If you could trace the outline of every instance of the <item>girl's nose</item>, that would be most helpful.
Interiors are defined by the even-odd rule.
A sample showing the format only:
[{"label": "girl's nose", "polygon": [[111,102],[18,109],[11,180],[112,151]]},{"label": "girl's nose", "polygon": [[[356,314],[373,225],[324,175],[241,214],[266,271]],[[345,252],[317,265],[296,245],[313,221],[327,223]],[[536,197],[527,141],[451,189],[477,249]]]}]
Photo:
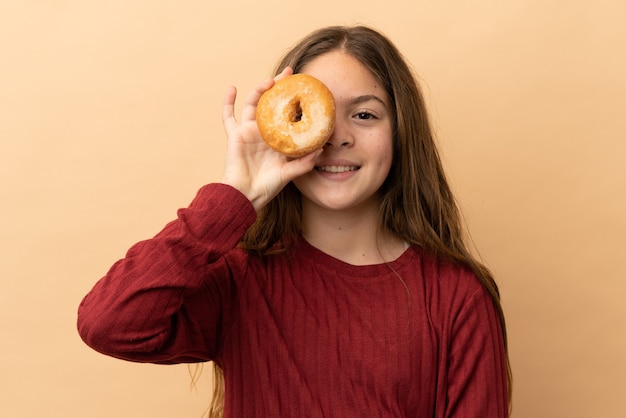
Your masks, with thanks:
[{"label": "girl's nose", "polygon": [[336,121],[335,126],[333,132],[327,141],[325,147],[331,146],[339,148],[340,147],[347,147],[351,146],[354,142],[353,138],[348,129],[345,128],[342,123],[339,123],[339,121]]}]

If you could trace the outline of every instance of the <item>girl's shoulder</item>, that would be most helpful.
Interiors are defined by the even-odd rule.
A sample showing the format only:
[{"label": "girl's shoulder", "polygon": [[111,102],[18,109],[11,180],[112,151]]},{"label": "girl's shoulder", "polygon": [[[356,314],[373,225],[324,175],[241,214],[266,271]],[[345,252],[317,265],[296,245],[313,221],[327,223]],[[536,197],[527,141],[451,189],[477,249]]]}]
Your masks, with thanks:
[{"label": "girl's shoulder", "polygon": [[422,284],[424,293],[431,297],[435,297],[441,300],[447,300],[446,304],[461,303],[465,303],[468,299],[473,297],[478,293],[488,294],[486,290],[474,272],[467,266],[461,264],[418,247],[411,247],[411,248],[411,256],[404,267],[408,270],[414,270],[418,279]]}]

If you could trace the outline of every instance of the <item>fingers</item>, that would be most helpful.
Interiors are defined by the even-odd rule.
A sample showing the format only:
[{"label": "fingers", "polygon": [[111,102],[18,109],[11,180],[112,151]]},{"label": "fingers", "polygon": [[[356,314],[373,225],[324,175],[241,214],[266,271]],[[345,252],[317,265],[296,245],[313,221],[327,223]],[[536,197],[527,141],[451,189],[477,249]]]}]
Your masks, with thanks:
[{"label": "fingers", "polygon": [[275,83],[274,79],[269,79],[264,81],[258,85],[251,92],[248,96],[244,104],[242,111],[242,120],[255,120],[256,116],[256,108],[259,100],[263,93],[271,88]]},{"label": "fingers", "polygon": [[278,81],[287,77],[291,75],[293,75],[293,70],[290,66],[286,67],[273,79],[276,81]]},{"label": "fingers", "polygon": [[[242,111],[242,121],[254,120],[256,116],[256,106],[262,94],[267,90],[272,87],[275,83],[273,79],[268,79],[259,84],[248,96],[244,104]],[[237,94],[237,89],[233,86],[228,86],[223,103],[222,120],[227,133],[239,125],[235,115],[235,106]]]},{"label": "fingers", "polygon": [[[242,111],[242,121],[253,120],[256,118],[256,108],[259,100],[263,93],[271,88],[276,82],[293,74],[293,70],[291,67],[287,67],[273,79],[268,79],[260,83],[248,96],[244,104]],[[233,128],[237,122],[234,115],[235,111],[235,104],[237,92],[236,88],[234,86],[230,86],[227,91],[224,101],[223,112],[223,120],[227,131]]]},{"label": "fingers", "polygon": [[289,181],[290,181],[313,170],[315,163],[316,159],[323,153],[323,148],[319,149],[299,158],[291,160],[285,164],[283,169],[284,177]]},{"label": "fingers", "polygon": [[233,86],[229,86],[226,93],[223,103],[223,111],[222,115],[223,123],[225,129],[227,133],[229,132],[236,126],[237,122],[234,115],[235,109],[235,104],[237,92],[236,88]]}]

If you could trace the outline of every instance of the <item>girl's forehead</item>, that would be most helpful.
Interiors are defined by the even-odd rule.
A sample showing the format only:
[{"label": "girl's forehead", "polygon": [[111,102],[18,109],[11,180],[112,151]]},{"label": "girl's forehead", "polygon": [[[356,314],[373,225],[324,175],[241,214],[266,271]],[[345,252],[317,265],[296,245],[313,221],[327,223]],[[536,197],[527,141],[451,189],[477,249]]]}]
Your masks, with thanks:
[{"label": "girl's forehead", "polygon": [[370,96],[380,97],[384,103],[389,104],[389,99],[384,88],[378,81],[372,72],[368,69],[356,58],[344,52],[338,50],[326,53],[317,57],[302,68],[301,72],[314,76],[327,85],[337,100],[349,100],[353,97]]}]

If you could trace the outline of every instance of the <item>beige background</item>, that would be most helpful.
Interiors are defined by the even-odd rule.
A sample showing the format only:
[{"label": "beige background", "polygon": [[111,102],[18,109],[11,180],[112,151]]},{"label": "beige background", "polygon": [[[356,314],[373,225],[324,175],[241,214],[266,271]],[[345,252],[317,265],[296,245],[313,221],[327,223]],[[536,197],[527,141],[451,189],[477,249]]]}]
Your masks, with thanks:
[{"label": "beige background", "polygon": [[321,0],[314,2],[175,0],[2,0],[0,7],[0,251],[0,416],[10,418],[34,417],[199,418],[209,401],[207,373],[193,390],[187,367],[131,364],[101,356],[83,345],[75,330],[75,312],[82,295],[132,243],[156,233],[204,183],[219,180],[225,143],[220,118],[222,96],[228,84],[236,84],[243,93],[268,75],[275,60],[294,41],[320,25],[366,23],[383,30],[397,43],[422,77],[448,170],[480,252],[499,278],[508,319],[511,357],[515,373],[514,417],[625,417],[626,333],[624,238],[626,231],[626,117],[626,3],[620,0],[407,1]]}]

